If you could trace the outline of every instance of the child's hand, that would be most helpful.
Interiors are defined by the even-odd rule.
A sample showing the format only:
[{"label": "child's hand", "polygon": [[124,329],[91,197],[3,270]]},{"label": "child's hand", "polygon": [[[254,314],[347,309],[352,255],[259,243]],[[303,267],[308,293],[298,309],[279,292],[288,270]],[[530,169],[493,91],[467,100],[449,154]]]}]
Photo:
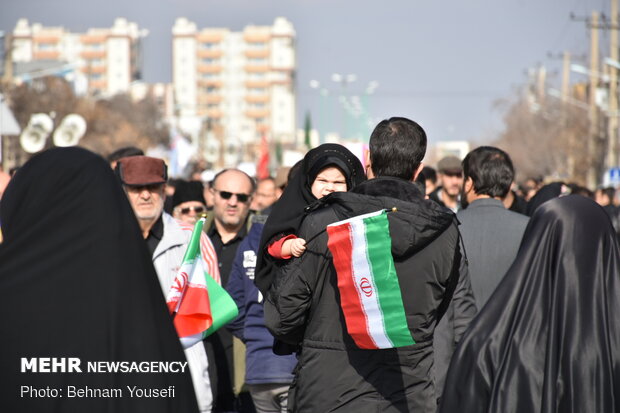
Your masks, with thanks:
[{"label": "child's hand", "polygon": [[300,238],[296,238],[292,240],[291,239],[290,251],[291,249],[291,254],[295,257],[299,257],[305,252],[306,248],[306,242],[304,239]]}]

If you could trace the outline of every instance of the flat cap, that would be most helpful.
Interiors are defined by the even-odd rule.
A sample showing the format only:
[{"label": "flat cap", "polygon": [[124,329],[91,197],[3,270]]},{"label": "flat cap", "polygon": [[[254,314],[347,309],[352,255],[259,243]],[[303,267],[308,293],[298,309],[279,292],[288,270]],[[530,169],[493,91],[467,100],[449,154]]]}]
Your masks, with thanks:
[{"label": "flat cap", "polygon": [[124,185],[133,186],[142,186],[167,183],[167,168],[165,163],[162,159],[145,156],[131,156],[129,157],[121,158],[118,162],[115,170],[118,177]]},{"label": "flat cap", "polygon": [[459,173],[463,171],[461,160],[455,156],[446,156],[439,161],[437,166],[437,170],[442,173],[450,172]]}]

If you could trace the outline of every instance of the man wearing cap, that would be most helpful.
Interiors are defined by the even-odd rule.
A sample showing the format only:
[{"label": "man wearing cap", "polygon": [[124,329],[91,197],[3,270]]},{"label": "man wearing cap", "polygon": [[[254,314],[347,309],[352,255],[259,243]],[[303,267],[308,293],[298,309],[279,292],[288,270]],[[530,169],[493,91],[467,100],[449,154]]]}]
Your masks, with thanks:
[{"label": "man wearing cap", "polygon": [[439,161],[437,171],[442,184],[429,195],[429,198],[456,213],[461,209],[460,198],[460,194],[463,182],[463,171],[461,161],[456,156],[446,156]]},{"label": "man wearing cap", "polygon": [[[165,195],[165,185],[167,178],[167,167],[162,159],[145,156],[133,156],[119,159],[115,170],[122,183],[135,214],[153,261],[164,295],[167,294],[175,278],[191,236],[192,227],[177,221],[171,216],[163,211]],[[208,363],[204,344],[200,342],[184,350],[190,370],[199,407],[201,412],[210,412],[213,399],[208,371]],[[212,263],[207,270],[213,275],[215,279],[219,279],[219,272],[216,263]],[[201,237],[201,248],[207,248],[213,251],[213,247],[207,237]]]},{"label": "man wearing cap", "polygon": [[200,216],[207,211],[206,205],[203,194],[203,184],[198,181],[190,181],[178,180],[172,199],[173,217],[178,220],[191,225],[194,225]]}]

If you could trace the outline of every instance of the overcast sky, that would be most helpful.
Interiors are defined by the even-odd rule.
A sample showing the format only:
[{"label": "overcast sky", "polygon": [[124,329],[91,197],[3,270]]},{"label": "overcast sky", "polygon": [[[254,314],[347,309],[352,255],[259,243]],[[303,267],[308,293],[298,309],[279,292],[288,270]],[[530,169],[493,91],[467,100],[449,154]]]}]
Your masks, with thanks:
[{"label": "overcast sky", "polygon": [[[44,25],[61,25],[72,31],[81,32],[90,27],[111,27],[115,17],[124,17],[149,30],[144,49],[144,77],[147,82],[171,82],[171,29],[176,17],[187,17],[200,27],[227,27],[238,31],[248,24],[271,25],[276,16],[284,16],[293,22],[297,33],[297,82],[299,127],[306,111],[311,111],[315,127],[338,129],[342,124],[337,96],[342,93],[341,86],[330,80],[332,72],[357,74],[357,81],[348,86],[347,94],[362,93],[370,81],[380,82],[376,91],[366,102],[375,121],[390,116],[406,116],[419,122],[427,131],[431,142],[463,139],[486,142],[496,137],[502,126],[502,111],[494,108],[494,101],[513,97],[517,88],[526,82],[526,69],[544,63],[550,72],[549,81],[559,88],[561,61],[547,57],[548,52],[558,54],[565,50],[577,55],[589,52],[589,34],[584,21],[572,21],[568,15],[589,16],[592,10],[609,13],[609,0],[278,0],[271,1],[250,0],[2,0],[0,7],[0,30],[12,32],[18,18],[24,17]],[[321,100],[318,91],[308,85],[313,78],[330,91],[331,98]],[[601,31],[601,47],[603,55],[608,55],[608,35]],[[573,74],[571,80],[578,80],[580,75]]]}]

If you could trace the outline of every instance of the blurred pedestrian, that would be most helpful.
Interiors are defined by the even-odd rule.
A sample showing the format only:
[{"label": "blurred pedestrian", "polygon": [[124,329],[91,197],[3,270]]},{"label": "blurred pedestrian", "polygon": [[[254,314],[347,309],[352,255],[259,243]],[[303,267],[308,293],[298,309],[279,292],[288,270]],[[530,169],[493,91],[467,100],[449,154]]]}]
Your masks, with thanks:
[{"label": "blurred pedestrian", "polygon": [[191,225],[194,225],[200,216],[207,212],[205,201],[203,195],[203,184],[199,181],[188,181],[181,180],[177,181],[175,191],[172,198],[173,217],[178,220]]},{"label": "blurred pedestrian", "polygon": [[144,154],[143,150],[134,146],[128,146],[126,147],[122,147],[114,151],[108,155],[107,159],[112,169],[115,169],[117,163],[119,159],[126,157],[133,156],[143,156]]},{"label": "blurred pedestrian", "polygon": [[543,179],[540,175],[535,177],[528,177],[522,187],[523,194],[523,198],[528,202],[533,198],[541,187],[544,186]]},{"label": "blurred pedestrian", "polygon": [[528,202],[527,211],[526,211],[528,216],[532,216],[536,209],[546,202],[557,197],[568,194],[570,190],[563,182],[552,182],[541,187],[536,193]]},{"label": "blurred pedestrian", "polygon": [[425,194],[427,197],[436,189],[438,185],[438,181],[437,174],[434,168],[428,166],[424,166],[421,175],[423,175],[425,184]]},{"label": "blurred pedestrian", "polygon": [[281,193],[276,189],[278,189],[275,183],[275,179],[272,177],[269,177],[262,179],[257,182],[257,188],[251,204],[251,209],[257,211],[264,211],[276,202],[279,197]]},{"label": "blurred pedestrian", "polygon": [[465,334],[452,360],[440,409],[440,413],[519,412],[620,412],[620,324],[617,319],[620,309],[620,247],[605,211],[590,199],[575,195],[550,200],[539,207],[530,220],[518,254],[511,268]]},{"label": "blurred pedestrian", "polygon": [[429,198],[432,200],[456,213],[461,209],[461,201],[460,196],[463,180],[463,171],[460,159],[454,156],[446,156],[439,161],[437,167],[438,176],[442,184],[429,194]]},{"label": "blurred pedestrian", "polygon": [[613,187],[605,187],[603,188],[598,188],[595,193],[595,201],[600,205],[601,205],[610,218],[613,226],[620,240],[620,206],[615,205],[614,202],[616,195],[616,189]]}]

